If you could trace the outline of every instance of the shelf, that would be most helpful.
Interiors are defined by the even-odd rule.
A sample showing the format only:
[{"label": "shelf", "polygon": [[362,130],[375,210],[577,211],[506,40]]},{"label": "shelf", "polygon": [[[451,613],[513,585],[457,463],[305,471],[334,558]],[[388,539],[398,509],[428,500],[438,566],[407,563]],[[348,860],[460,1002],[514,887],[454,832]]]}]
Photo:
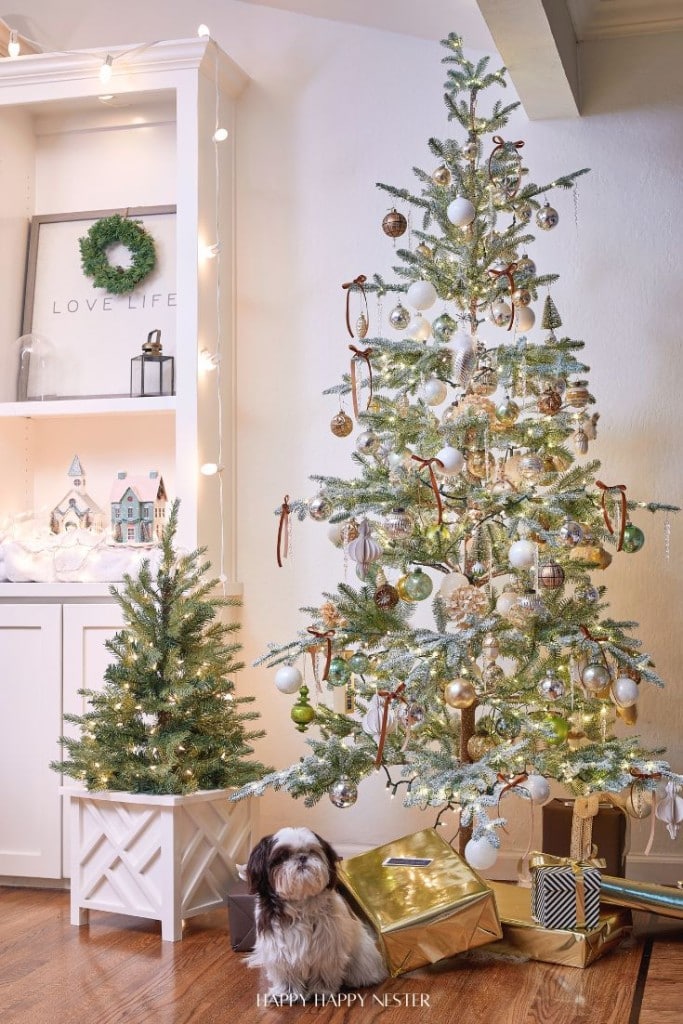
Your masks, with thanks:
[{"label": "shelf", "polygon": [[31,418],[36,417],[54,418],[80,415],[88,416],[164,413],[176,411],[176,396],[164,396],[162,397],[136,398],[124,397],[80,398],[58,400],[35,400],[23,402],[10,402],[0,403],[0,418],[19,417]]},{"label": "shelf", "polygon": [[[28,582],[22,583],[0,582],[0,599],[15,598],[28,598],[38,601],[49,599],[81,598],[85,599],[102,598],[111,598],[109,588],[111,583],[42,583]],[[122,585],[119,581],[116,586]]]}]

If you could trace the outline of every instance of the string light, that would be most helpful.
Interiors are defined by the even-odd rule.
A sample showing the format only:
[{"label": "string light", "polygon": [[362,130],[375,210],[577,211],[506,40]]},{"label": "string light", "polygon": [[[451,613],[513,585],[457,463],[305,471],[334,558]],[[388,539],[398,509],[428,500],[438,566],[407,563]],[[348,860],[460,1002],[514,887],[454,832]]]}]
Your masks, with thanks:
[{"label": "string light", "polygon": [[111,80],[113,72],[113,57],[108,53],[106,57],[99,69],[99,79],[102,84],[106,84]]},{"label": "string light", "polygon": [[205,476],[212,476],[216,475],[220,472],[222,467],[220,467],[218,463],[212,462],[206,462],[200,466],[200,473]]},{"label": "string light", "polygon": [[198,367],[201,372],[211,372],[217,370],[219,361],[219,358],[217,354],[212,354],[207,348],[202,348],[199,353],[198,360]]},{"label": "string light", "polygon": [[8,55],[12,60],[19,56],[21,49],[17,31],[18,30],[12,29],[10,33],[8,45]]},{"label": "string light", "polygon": [[218,127],[214,133],[213,138],[213,142],[221,142],[227,140],[229,134],[227,129],[222,127]]},{"label": "string light", "polygon": [[221,253],[221,242],[214,242],[216,243],[200,246],[200,250],[201,256],[205,259],[214,259]]},{"label": "string light", "polygon": [[201,23],[197,29],[197,35],[202,39],[210,40],[210,29],[205,23]]}]

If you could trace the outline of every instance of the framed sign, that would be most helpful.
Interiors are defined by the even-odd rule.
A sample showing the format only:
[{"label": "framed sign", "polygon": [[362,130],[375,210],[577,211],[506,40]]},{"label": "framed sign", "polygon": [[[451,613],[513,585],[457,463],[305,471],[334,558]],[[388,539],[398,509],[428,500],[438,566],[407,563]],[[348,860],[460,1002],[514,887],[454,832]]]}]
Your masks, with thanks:
[{"label": "framed sign", "polygon": [[[30,339],[28,347],[40,352],[40,359],[21,359],[17,387],[17,400],[128,396],[130,392],[130,359],[137,354],[151,331],[160,331],[164,355],[176,355],[176,278],[175,205],[35,216],[30,228],[22,335],[38,335],[38,341]],[[82,270],[79,242],[97,220],[117,214],[137,220],[154,239],[157,260],[153,271],[130,292],[118,296],[95,286]],[[126,268],[131,262],[129,249],[117,244],[108,249],[109,262]]]}]

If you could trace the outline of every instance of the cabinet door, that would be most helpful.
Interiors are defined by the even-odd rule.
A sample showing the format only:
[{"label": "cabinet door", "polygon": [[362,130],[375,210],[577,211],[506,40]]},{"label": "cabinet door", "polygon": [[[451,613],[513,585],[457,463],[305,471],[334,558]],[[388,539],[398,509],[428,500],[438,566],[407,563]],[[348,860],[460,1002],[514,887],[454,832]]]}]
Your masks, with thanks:
[{"label": "cabinet door", "polygon": [[61,623],[62,607],[57,604],[0,604],[0,719],[3,737],[0,748],[0,876],[59,878],[61,873],[61,804],[59,794],[60,777],[48,767],[49,762],[60,758],[61,750],[58,740],[61,733]]},{"label": "cabinet door", "polygon": [[[112,657],[105,647],[106,640],[112,637],[124,625],[120,607],[112,603],[90,605],[84,604],[65,605],[63,612],[63,713],[82,714],[88,710],[87,700],[77,693],[79,689],[102,689],[104,672]],[[64,877],[70,877],[70,799],[64,796],[63,859],[62,864]],[[79,730],[74,726],[64,722],[63,734],[77,736]],[[78,786],[77,781],[65,776],[62,785],[72,788]]]}]

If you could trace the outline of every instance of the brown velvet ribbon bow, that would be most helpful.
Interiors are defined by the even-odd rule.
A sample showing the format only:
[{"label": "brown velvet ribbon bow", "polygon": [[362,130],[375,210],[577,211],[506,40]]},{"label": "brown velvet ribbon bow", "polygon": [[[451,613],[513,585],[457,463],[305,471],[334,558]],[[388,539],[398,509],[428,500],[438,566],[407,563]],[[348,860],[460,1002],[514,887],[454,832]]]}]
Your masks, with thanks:
[{"label": "brown velvet ribbon bow", "polygon": [[391,704],[395,699],[407,705],[406,698],[402,695],[405,688],[405,683],[401,683],[394,691],[384,690],[379,690],[377,694],[385,700],[384,704],[378,748],[375,763],[375,767],[379,767],[382,761],[383,751],[387,735],[388,717]]},{"label": "brown velvet ribbon bow", "polygon": [[503,277],[507,279],[509,284],[511,305],[511,315],[507,330],[511,331],[515,318],[515,305],[512,296],[515,290],[515,283],[513,275],[517,267],[517,263],[513,262],[508,264],[505,268],[499,271],[492,269],[488,270],[489,275],[497,279]]},{"label": "brown velvet ribbon bow", "polygon": [[512,779],[508,780],[506,776],[498,773],[497,778],[499,782],[504,784],[501,789],[498,795],[498,804],[497,813],[498,817],[501,817],[501,812],[500,808],[501,800],[504,794],[528,779],[528,774],[525,772],[519,774]]},{"label": "brown velvet ribbon bow", "polygon": [[412,459],[420,464],[422,468],[426,467],[429,472],[431,486],[434,493],[438,513],[437,520],[437,524],[441,526],[443,519],[443,505],[437,480],[433,469],[434,463],[443,469],[443,462],[437,458],[424,459],[416,455],[411,455]]},{"label": "brown velvet ribbon bow", "polygon": [[624,532],[626,524],[627,516],[626,485],[619,484],[615,485],[607,485],[596,479],[596,486],[602,490],[601,503],[603,517],[607,528],[612,536],[615,532],[606,505],[606,499],[608,491],[618,491],[620,503],[620,524],[619,537],[617,547],[617,551],[621,551],[623,547]]},{"label": "brown velvet ribbon bow", "polygon": [[289,548],[289,541],[288,534],[290,507],[289,504],[289,495],[285,495],[281,506],[279,523],[278,528],[276,554],[278,567],[283,567],[283,558],[288,558]]},{"label": "brown velvet ribbon bow", "polygon": [[[326,641],[326,657],[324,670],[321,679],[325,682],[328,678],[332,654],[332,639],[335,635],[334,630],[323,631],[319,631],[312,627],[308,627],[307,632],[320,640]],[[310,650],[314,660],[316,647],[313,647],[308,649]]]},{"label": "brown velvet ribbon bow", "polygon": [[352,401],[355,418],[358,419],[359,412],[358,391],[356,369],[356,364],[357,360],[365,361],[368,369],[369,379],[369,394],[366,408],[366,412],[369,407],[373,396],[373,375],[371,361],[373,350],[369,347],[363,350],[353,345],[349,345],[349,349],[353,354],[351,360],[350,372],[351,382]]},{"label": "brown velvet ribbon bow", "polygon": [[369,313],[367,299],[367,295],[365,291],[364,285],[367,280],[366,275],[359,275],[352,281],[342,284],[342,288],[346,291],[346,308],[345,312],[346,320],[346,324],[349,335],[353,338],[355,337],[351,326],[350,317],[350,298],[351,290],[355,287],[359,289],[362,295],[365,304],[366,318],[369,319]]}]

